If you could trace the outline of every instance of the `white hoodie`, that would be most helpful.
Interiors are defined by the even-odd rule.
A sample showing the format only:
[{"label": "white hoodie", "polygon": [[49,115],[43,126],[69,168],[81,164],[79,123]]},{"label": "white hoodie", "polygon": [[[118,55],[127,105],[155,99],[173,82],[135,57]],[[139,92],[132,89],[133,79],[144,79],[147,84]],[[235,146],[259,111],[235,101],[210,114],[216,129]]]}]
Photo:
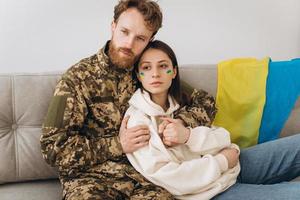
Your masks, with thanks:
[{"label": "white hoodie", "polygon": [[222,128],[212,128],[201,126],[191,129],[190,139],[184,144],[173,147],[166,147],[158,134],[159,116],[169,116],[173,117],[173,112],[180,107],[172,97],[168,96],[169,108],[166,112],[158,105],[153,102],[147,92],[138,89],[129,101],[130,106],[125,115],[130,115],[128,123],[128,128],[138,125],[148,125],[150,130],[151,137],[148,146],[139,149],[133,153],[127,155],[128,159],[135,169],[139,172],[146,178],[155,184],[164,188],[174,195],[177,199],[187,199],[204,200],[209,199],[222,192],[235,183],[240,170],[239,164],[233,168],[228,169],[228,162],[225,156],[217,153],[224,148],[231,146],[239,150],[238,145],[231,144],[229,132]]}]

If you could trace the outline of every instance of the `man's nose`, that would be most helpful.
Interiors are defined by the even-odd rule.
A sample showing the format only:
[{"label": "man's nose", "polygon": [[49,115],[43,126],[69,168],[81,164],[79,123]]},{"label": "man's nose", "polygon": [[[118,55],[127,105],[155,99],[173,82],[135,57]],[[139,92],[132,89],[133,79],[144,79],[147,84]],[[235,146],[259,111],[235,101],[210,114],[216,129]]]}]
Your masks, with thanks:
[{"label": "man's nose", "polygon": [[134,37],[128,36],[126,39],[125,43],[125,47],[129,49],[132,49],[134,42]]}]

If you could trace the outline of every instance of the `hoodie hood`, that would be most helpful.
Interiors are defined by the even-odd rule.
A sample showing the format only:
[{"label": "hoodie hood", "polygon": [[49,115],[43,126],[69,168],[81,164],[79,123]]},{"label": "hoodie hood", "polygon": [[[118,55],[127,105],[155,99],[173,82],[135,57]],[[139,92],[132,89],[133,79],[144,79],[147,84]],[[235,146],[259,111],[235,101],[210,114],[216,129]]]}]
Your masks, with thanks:
[{"label": "hoodie hood", "polygon": [[162,107],[155,103],[151,100],[150,95],[147,91],[143,90],[143,91],[139,88],[133,95],[129,101],[129,104],[132,106],[136,107],[137,109],[142,111],[149,116],[151,116],[166,115],[171,116],[173,112],[177,110],[179,107],[179,105],[174,98],[172,98],[169,94],[168,97],[169,107],[167,111],[164,111]]}]

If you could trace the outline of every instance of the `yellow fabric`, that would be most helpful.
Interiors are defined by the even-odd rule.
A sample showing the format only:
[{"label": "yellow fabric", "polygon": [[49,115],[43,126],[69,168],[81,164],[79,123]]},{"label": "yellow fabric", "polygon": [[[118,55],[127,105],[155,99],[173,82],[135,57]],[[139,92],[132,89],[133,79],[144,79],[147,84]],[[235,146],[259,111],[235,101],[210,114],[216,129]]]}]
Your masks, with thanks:
[{"label": "yellow fabric", "polygon": [[213,123],[214,125],[226,128],[231,134],[231,138],[232,142],[237,144],[241,147],[248,147],[257,144],[261,120],[266,97],[266,84],[268,69],[269,58],[266,58],[259,60],[252,58],[238,58],[218,63],[218,85],[216,101],[216,105],[218,109],[215,119]]}]

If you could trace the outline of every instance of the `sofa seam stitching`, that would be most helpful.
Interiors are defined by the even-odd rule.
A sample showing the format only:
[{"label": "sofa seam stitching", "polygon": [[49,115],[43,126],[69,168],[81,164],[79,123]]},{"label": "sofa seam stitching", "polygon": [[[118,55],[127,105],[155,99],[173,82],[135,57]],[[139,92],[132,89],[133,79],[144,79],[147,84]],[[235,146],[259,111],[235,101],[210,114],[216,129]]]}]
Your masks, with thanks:
[{"label": "sofa seam stitching", "polygon": [[[18,147],[18,142],[17,133],[17,129],[13,129],[14,134],[15,150],[15,159],[16,175],[16,180],[20,179],[19,178],[19,164]],[[16,116],[15,111],[16,113],[16,108],[15,103],[16,105],[15,98],[15,76],[12,76],[12,82],[11,80],[12,86],[12,106],[13,120],[13,124],[16,124]]]}]

